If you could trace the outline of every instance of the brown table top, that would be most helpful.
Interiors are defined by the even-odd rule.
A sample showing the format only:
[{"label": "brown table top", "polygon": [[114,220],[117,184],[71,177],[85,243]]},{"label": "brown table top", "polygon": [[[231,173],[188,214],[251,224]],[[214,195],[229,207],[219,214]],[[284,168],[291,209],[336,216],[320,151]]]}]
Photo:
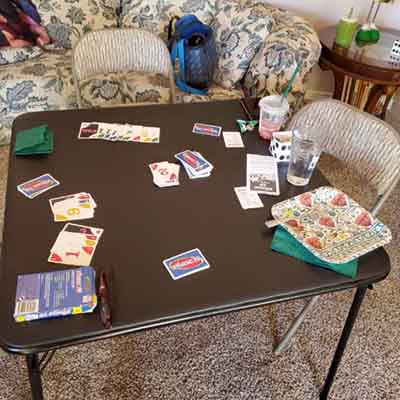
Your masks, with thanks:
[{"label": "brown table top", "polygon": [[319,35],[322,46],[322,54],[321,58],[322,64],[327,61],[330,67],[334,69],[337,67],[345,72],[348,72],[357,76],[384,84],[400,85],[400,59],[396,58],[391,58],[391,50],[393,43],[396,39],[400,39],[400,31],[384,28],[380,29],[381,33],[381,37],[378,43],[359,47],[354,40],[351,47],[347,49],[343,48],[335,43],[336,30],[336,26],[331,26],[322,30]]},{"label": "brown table top", "polygon": [[381,35],[379,43],[367,45],[363,47],[358,47],[354,39],[351,47],[349,49],[345,49],[335,44],[336,28],[337,27],[331,26],[324,29],[319,33],[320,41],[325,48],[346,58],[350,62],[352,61],[379,68],[400,71],[400,59],[396,63],[391,56],[391,49],[395,40],[400,40],[400,31],[393,30],[384,28],[380,29]]},{"label": "brown table top", "polygon": [[[384,250],[380,249],[360,259],[358,277],[353,280],[269,250],[273,232],[264,228],[264,221],[270,217],[270,209],[273,204],[301,192],[328,183],[319,172],[315,173],[309,188],[296,188],[286,183],[284,167],[280,168],[281,197],[261,196],[265,209],[242,210],[232,188],[245,185],[246,167],[246,153],[267,154],[267,144],[259,139],[257,133],[244,136],[245,149],[226,149],[223,140],[191,133],[194,121],[221,125],[227,130],[237,130],[235,118],[245,118],[238,101],[213,103],[172,105],[31,113],[18,117],[14,124],[12,142],[17,131],[46,122],[55,135],[55,152],[45,157],[10,157],[2,255],[0,270],[0,345],[6,350],[22,354],[33,353],[230,311],[369,284],[384,278],[390,270],[389,258]],[[83,225],[105,228],[93,259],[93,267],[109,269],[112,273],[111,291],[114,326],[109,331],[103,328],[97,313],[22,323],[13,322],[17,274],[48,271],[71,267],[47,263],[49,250],[63,224],[53,222],[48,202],[49,198],[83,191],[91,193],[98,205],[94,219],[80,221]],[[188,148],[199,151],[216,166],[210,178],[190,181],[182,169],[180,176],[181,185],[173,188],[158,188],[154,186],[148,164],[157,161],[174,161],[173,154]],[[161,144],[126,143],[76,139],[82,121],[96,121],[130,123],[161,127]],[[163,259],[196,247],[200,248],[212,266],[208,269],[177,281],[172,280],[162,263]],[[17,184],[48,172],[61,182],[59,186],[31,200],[27,199],[16,190]]]}]

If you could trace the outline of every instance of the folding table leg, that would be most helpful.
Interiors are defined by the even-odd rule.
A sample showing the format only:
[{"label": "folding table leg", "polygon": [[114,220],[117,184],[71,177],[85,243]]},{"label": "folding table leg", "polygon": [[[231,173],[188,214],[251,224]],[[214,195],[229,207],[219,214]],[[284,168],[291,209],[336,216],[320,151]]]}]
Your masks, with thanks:
[{"label": "folding table leg", "polygon": [[38,354],[30,354],[26,356],[30,383],[31,387],[32,397],[33,400],[43,400],[43,395],[42,384],[40,364]]},{"label": "folding table leg", "polygon": [[354,323],[356,319],[363,300],[366,293],[367,287],[362,287],[357,289],[350,309],[339,341],[332,362],[326,379],[322,390],[320,394],[320,400],[327,400],[329,392],[334,381],[335,376],[342,357],[344,353],[348,339],[349,339]]}]

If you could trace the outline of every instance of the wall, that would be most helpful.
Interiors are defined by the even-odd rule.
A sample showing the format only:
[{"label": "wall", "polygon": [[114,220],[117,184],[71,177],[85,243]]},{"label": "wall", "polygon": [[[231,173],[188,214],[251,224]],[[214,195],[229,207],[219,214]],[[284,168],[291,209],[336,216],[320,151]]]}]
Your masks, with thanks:
[{"label": "wall", "polygon": [[[308,18],[314,25],[317,31],[328,25],[335,25],[339,19],[343,16],[352,5],[354,5],[356,14],[361,22],[365,18],[371,4],[371,0],[266,0],[267,3],[291,10],[297,14]],[[400,30],[400,0],[396,0],[395,4],[383,4],[380,10],[376,21],[378,26],[397,29]],[[315,91],[333,91],[333,80],[331,72],[322,72],[317,66],[308,84],[309,89]]]}]

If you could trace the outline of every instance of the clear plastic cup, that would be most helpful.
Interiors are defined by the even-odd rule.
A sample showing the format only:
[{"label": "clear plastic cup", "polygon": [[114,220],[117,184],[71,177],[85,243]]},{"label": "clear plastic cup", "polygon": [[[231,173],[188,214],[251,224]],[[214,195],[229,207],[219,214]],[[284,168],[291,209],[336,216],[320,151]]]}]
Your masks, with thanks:
[{"label": "clear plastic cup", "polygon": [[287,177],[288,182],[296,186],[304,186],[308,184],[319,159],[321,152],[321,148],[318,139],[319,130],[313,127],[304,127],[293,130],[291,153]]},{"label": "clear plastic cup", "polygon": [[259,102],[260,113],[259,126],[259,134],[261,138],[267,140],[271,140],[273,132],[279,131],[285,122],[289,111],[289,105],[287,100],[284,96],[277,95],[263,97]]}]

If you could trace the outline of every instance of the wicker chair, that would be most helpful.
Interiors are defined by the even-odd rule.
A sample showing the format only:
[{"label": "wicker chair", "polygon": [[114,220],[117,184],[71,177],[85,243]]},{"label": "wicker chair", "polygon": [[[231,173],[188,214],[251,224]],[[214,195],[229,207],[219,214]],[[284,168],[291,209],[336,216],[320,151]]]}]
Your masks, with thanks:
[{"label": "wicker chair", "polygon": [[162,40],[155,35],[147,31],[136,29],[107,29],[103,30],[92,31],[83,36],[75,46],[72,55],[72,63],[74,83],[79,107],[82,107],[82,100],[80,90],[80,81],[89,78],[98,74],[132,72],[158,73],[169,79],[170,93],[170,103],[175,103],[175,89],[173,71],[170,56],[168,49]]},{"label": "wicker chair", "polygon": [[[295,115],[289,125],[289,129],[304,126],[323,127],[319,132],[322,151],[334,156],[352,168],[356,169],[362,178],[366,179],[377,192],[377,199],[371,210],[372,215],[376,215],[400,179],[400,135],[388,124],[376,118],[353,107],[336,100],[328,99],[312,103],[306,106]],[[309,300],[300,313],[295,319],[287,332],[273,352],[278,355],[285,350],[303,321],[307,313],[317,301],[318,295]]]}]

